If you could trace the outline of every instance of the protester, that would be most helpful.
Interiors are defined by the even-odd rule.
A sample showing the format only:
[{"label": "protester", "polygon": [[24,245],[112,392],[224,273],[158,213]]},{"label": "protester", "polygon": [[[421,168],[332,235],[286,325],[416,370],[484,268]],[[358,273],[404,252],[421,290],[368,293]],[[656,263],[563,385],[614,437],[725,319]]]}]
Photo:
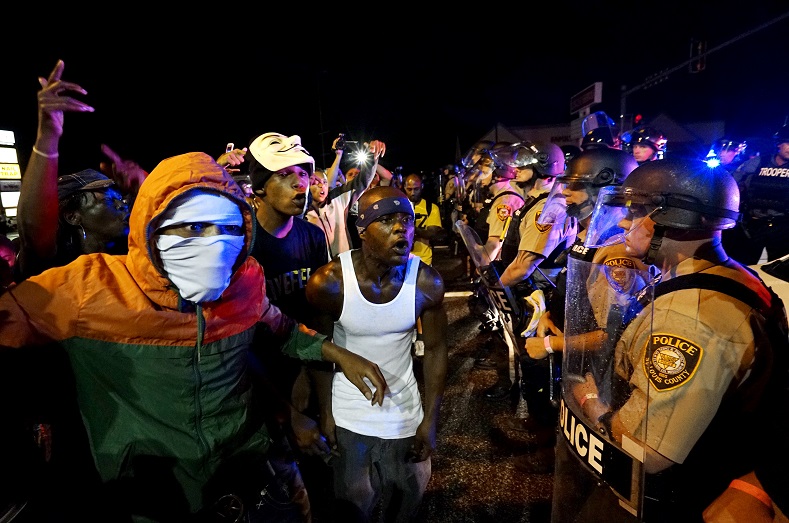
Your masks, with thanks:
[{"label": "protester", "polygon": [[[363,247],[342,253],[318,271],[308,283],[308,299],[321,313],[321,330],[352,351],[378,362],[389,384],[398,384],[386,394],[383,409],[372,409],[353,394],[344,372],[327,373],[321,383],[322,427],[332,445],[336,445],[338,455],[333,460],[335,494],[338,500],[339,521],[370,521],[379,501],[383,502],[382,512],[387,521],[413,521],[431,474],[431,455],[436,447],[436,434],[447,369],[446,312],[443,305],[444,287],[440,274],[411,253],[414,234],[414,213],[408,198],[394,187],[378,187],[365,192],[360,200],[359,229]],[[410,346],[416,318],[422,318],[425,350],[423,361],[424,403],[421,399],[410,352]]]},{"label": "protester", "polygon": [[[325,171],[316,171],[310,178],[310,189],[312,200],[310,207],[305,216],[308,221],[322,229],[326,237],[328,253],[328,262],[334,256],[351,248],[352,243],[347,221],[349,211],[364,191],[370,187],[374,177],[378,176],[377,171],[378,165],[377,158],[368,165],[363,165],[359,175],[353,177],[351,181],[334,189]],[[343,149],[336,149],[335,154],[335,160],[327,172],[336,172],[343,155]],[[385,147],[383,143],[377,141],[368,145],[376,150],[380,149],[380,158],[385,154]]]},{"label": "protester", "polygon": [[223,513],[227,518],[244,517],[254,521],[305,521],[304,515],[289,513],[270,504],[293,501],[275,486],[287,479],[293,496],[304,495],[294,463],[280,462],[267,455],[269,437],[256,405],[262,401],[248,378],[248,352],[254,330],[260,321],[286,341],[283,350],[296,357],[335,362],[372,404],[383,405],[386,383],[378,367],[283,316],[265,295],[265,279],[259,264],[248,256],[254,236],[253,217],[241,190],[229,174],[204,153],[189,153],[162,160],[142,186],[132,213],[128,257],[94,253],[24,281],[0,296],[0,333],[5,347],[19,348],[49,340],[63,343],[74,371],[80,409],[102,486],[88,497],[77,519],[86,520],[95,511],[105,521],[125,517],[146,518],[161,521],[183,521],[198,514]]},{"label": "protester", "polygon": [[48,268],[67,264],[81,254],[100,252],[122,254],[126,252],[130,201],[147,174],[136,162],[124,160],[105,144],[101,150],[110,158],[111,163],[104,162],[104,168],[109,170],[112,178],[92,169],[86,169],[74,174],[58,176],[60,140],[63,134],[65,112],[94,112],[93,107],[67,94],[88,94],[80,85],[62,80],[65,63],[60,59],[48,77],[38,79],[42,88],[38,94],[38,129],[33,151],[22,178],[17,217],[20,241],[18,261],[15,273],[17,281],[39,273]]}]

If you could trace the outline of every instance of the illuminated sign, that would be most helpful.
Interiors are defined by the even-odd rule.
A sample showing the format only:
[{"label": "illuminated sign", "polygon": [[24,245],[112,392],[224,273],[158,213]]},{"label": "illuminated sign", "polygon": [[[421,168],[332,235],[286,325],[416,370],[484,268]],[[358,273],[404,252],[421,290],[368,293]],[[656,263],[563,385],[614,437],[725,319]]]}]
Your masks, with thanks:
[{"label": "illuminated sign", "polygon": [[596,103],[600,103],[602,100],[602,82],[596,82],[570,98],[570,112],[573,113],[578,112]]}]

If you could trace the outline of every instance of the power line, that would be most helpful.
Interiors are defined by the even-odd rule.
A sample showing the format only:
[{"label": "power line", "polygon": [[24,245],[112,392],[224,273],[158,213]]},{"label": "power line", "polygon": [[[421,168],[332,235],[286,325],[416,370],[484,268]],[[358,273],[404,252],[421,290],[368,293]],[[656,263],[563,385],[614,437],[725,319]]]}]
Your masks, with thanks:
[{"label": "power line", "polygon": [[745,38],[789,17],[789,11],[788,11],[761,25],[743,33],[727,41],[685,61],[672,68],[661,71],[652,75],[648,76],[644,82],[630,89],[626,89],[623,85],[620,101],[620,119],[625,117],[626,111],[626,97],[631,94],[641,89],[645,89],[667,80],[669,75],[685,67],[693,62],[704,58],[736,42]]}]

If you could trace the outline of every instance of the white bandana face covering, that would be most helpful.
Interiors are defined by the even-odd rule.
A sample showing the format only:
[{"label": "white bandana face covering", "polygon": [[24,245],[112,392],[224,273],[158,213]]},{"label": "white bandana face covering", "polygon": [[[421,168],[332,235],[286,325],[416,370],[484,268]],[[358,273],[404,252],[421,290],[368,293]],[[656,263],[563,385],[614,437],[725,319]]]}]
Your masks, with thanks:
[{"label": "white bandana face covering", "polygon": [[[155,240],[164,271],[172,283],[178,288],[182,298],[195,303],[209,302],[218,299],[230,283],[235,262],[244,246],[245,236],[224,234],[208,236],[183,237],[176,235],[159,234]],[[206,223],[218,225],[232,225],[243,226],[243,218],[240,210],[236,204],[223,196],[204,193],[200,193],[182,202],[168,214],[160,224],[160,228],[164,226],[191,223]]]},{"label": "white bandana face covering", "polygon": [[156,241],[163,267],[172,283],[178,288],[182,297],[186,300],[197,303],[217,300],[228,286],[233,273],[233,266],[244,245],[244,236],[224,235],[185,238],[175,235],[160,235]]}]

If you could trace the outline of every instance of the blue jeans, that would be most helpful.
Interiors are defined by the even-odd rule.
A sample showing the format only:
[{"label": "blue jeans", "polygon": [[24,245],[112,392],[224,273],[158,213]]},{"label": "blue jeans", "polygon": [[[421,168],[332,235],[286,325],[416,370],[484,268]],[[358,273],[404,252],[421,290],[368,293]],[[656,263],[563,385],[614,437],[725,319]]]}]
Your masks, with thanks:
[{"label": "blue jeans", "polygon": [[331,464],[334,475],[334,486],[339,521],[350,522],[370,522],[380,501],[384,521],[402,523],[412,521],[416,514],[431,475],[431,458],[421,462],[411,462],[407,456],[415,437],[388,440],[359,434],[337,427],[336,432],[339,456],[334,458]]}]

